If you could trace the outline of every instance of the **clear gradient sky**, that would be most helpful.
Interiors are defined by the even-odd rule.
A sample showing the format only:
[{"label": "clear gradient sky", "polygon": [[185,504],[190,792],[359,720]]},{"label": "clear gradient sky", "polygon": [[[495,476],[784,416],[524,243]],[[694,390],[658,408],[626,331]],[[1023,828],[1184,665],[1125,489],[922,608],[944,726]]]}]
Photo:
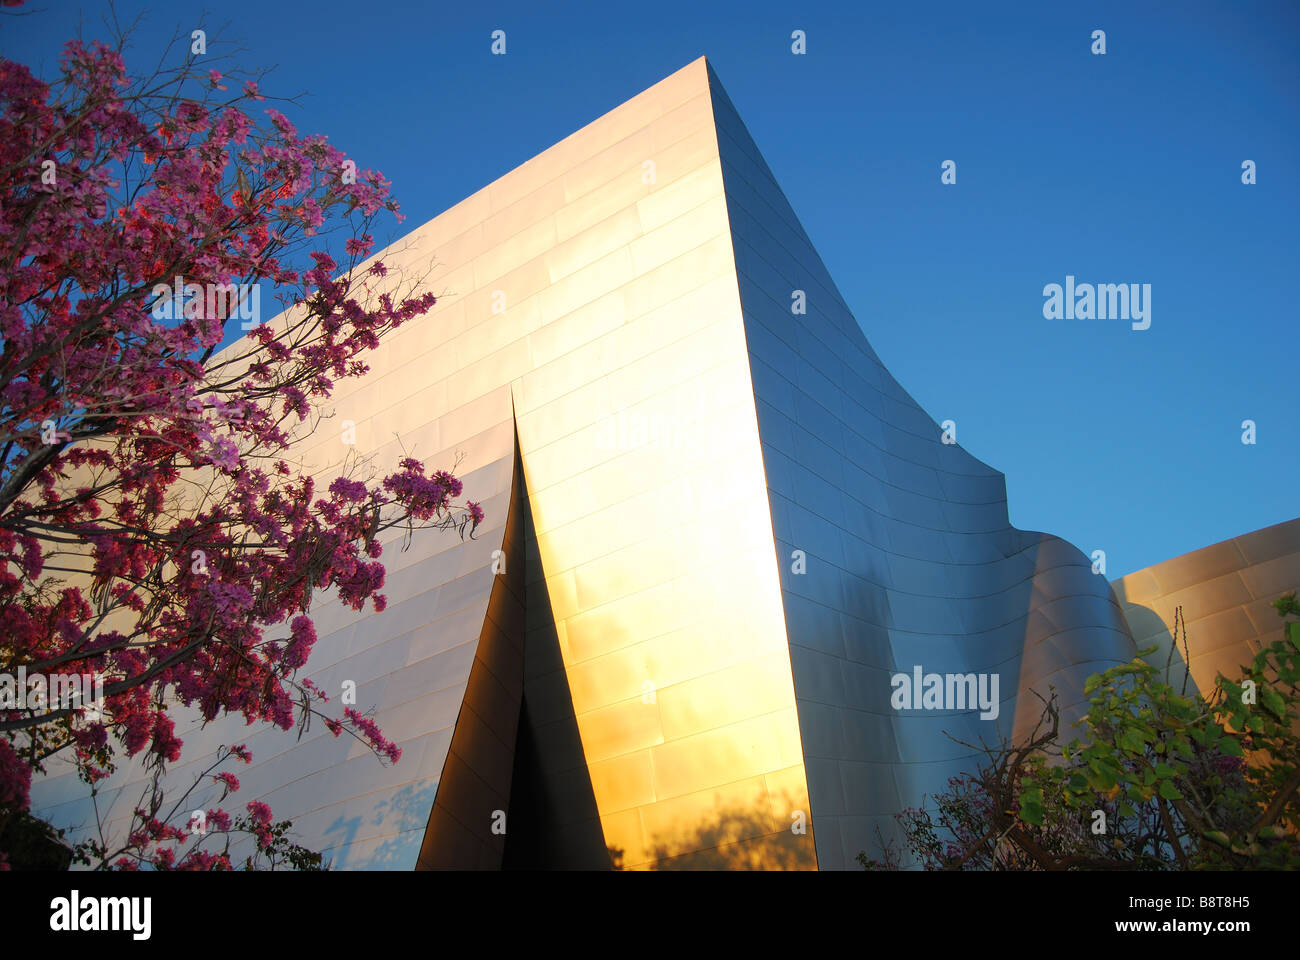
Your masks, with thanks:
[{"label": "clear gradient sky", "polygon": [[[1300,5],[1293,2],[889,3],[855,2],[453,3],[224,0],[205,16],[202,2],[120,2],[115,9],[123,24],[141,15],[127,65],[147,71],[173,32],[198,26],[242,46],[241,65],[276,68],[261,86],[268,95],[308,94],[289,117],[390,178],[407,220],[376,239],[394,240],[702,54],[707,55],[869,340],[896,378],[936,420],[954,419],[961,445],[1006,475],[1012,523],[1065,537],[1087,552],[1104,548],[1110,578],[1300,514],[1300,303]],[[62,42],[77,32],[106,39],[106,3],[67,1],[26,4],[27,15],[0,19],[0,52],[52,77]],[[1044,320],[1043,287],[1070,275],[1080,282],[1151,284],[1151,329],[1135,332],[1125,320]],[[506,30],[506,56],[489,52],[494,29]],[[957,184],[939,182],[945,159],[957,164]],[[807,54],[790,52],[794,29],[806,32]],[[1240,442],[1246,418],[1257,423],[1257,444]],[[1106,31],[1106,54],[1090,53],[1095,29]],[[1241,183],[1244,160],[1256,162],[1257,184]]]}]

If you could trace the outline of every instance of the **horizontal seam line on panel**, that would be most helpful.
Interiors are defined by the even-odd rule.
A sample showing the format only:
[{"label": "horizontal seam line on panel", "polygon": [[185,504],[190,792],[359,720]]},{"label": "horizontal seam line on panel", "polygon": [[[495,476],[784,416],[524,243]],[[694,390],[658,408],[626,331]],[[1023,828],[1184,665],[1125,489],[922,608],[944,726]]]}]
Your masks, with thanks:
[{"label": "horizontal seam line on panel", "polygon": [[[566,167],[564,173],[545,182],[535,190],[518,198],[499,210],[492,212],[490,197],[488,218],[506,212],[514,204],[522,202],[546,187],[564,179],[577,167],[591,162],[635,136],[663,121],[671,114],[697,99],[707,98],[711,95],[707,90],[702,93],[693,94],[667,108],[661,113],[625,135]],[[538,160],[550,151],[579,136],[588,128],[627,105],[626,102],[613,108],[583,127],[569,135],[480,189],[486,191],[526,165],[533,160]],[[666,150],[688,138],[708,129],[715,124],[709,121],[660,149]],[[575,202],[612,181],[605,181],[570,202]],[[710,116],[713,111],[710,104]],[[677,125],[672,129],[681,129]]]},{"label": "horizontal seam line on panel", "polygon": [[[957,473],[946,468],[923,463],[900,456],[876,444],[874,440],[864,435],[843,419],[841,414],[831,410],[799,384],[791,379],[779,368],[768,362],[766,358],[755,352],[752,348],[748,351],[758,360],[787,382],[795,390],[802,394],[810,401],[816,404],[832,416],[842,426],[853,431],[855,435],[888,455],[923,468],[938,472],[942,471],[955,477],[964,477],[985,478],[988,474],[969,474]],[[858,404],[870,416],[883,426],[928,444],[935,444],[933,436],[924,436],[905,429],[886,419],[868,407]],[[879,394],[882,399],[897,404],[905,409],[919,414],[931,422],[933,426],[938,426],[930,415],[913,400],[911,406],[884,392],[865,380],[862,382],[870,389]],[[751,319],[773,335],[776,340],[785,348],[789,350],[794,358],[802,359],[812,368],[812,363],[800,353],[797,348],[793,348],[773,332],[770,326],[751,310],[743,310],[747,319]],[[846,390],[818,372],[829,385],[834,393],[848,397],[852,402],[856,403]],[[971,459],[983,464],[963,447],[961,447],[962,452]],[[774,404],[769,403],[776,411],[781,412]],[[856,379],[863,379],[854,374]],[[994,469],[984,464],[989,470]],[[739,267],[738,272],[744,273]],[[1002,476],[999,470],[995,472]],[[849,373],[853,371],[847,368]]]},{"label": "horizontal seam line on panel", "polygon": [[[723,150],[720,142],[719,147],[719,159],[724,168],[724,185],[726,181],[726,167],[730,166],[734,172],[735,179],[739,180],[771,213],[775,219],[785,227],[792,234],[797,237],[802,233],[810,251],[820,262],[820,257],[799,221],[793,206],[770,170],[766,171],[768,179],[768,186],[776,192],[794,219],[793,223],[777,208],[770,203],[764,195],[765,191],[756,186],[738,165],[727,160],[728,152]],[[726,129],[719,127],[719,131],[731,142],[739,153],[753,162],[755,158]],[[750,213],[751,218],[776,242],[791,255],[792,260],[799,263],[799,258],[793,255],[785,245],[762,226],[763,220]],[[759,162],[753,163],[760,173],[764,173],[765,161],[762,161],[761,152],[758,156]],[[823,271],[829,276],[829,272],[824,263],[820,263]],[[747,204],[737,203],[749,213]],[[834,295],[834,291],[828,290],[826,292]]]},{"label": "horizontal seam line on panel", "polygon": [[[687,97],[623,136],[596,151],[565,167],[564,172],[541,184],[534,190],[517,198],[498,210],[492,210],[492,200],[488,191],[521,170],[533,161],[538,161],[548,153],[580,135],[586,130],[620,109],[626,103],[615,107],[590,122],[477,190],[468,197],[426,222],[413,233],[418,234],[420,230],[482,193],[488,209],[487,215],[475,221],[475,225],[448,239],[447,244],[452,243],[493,217],[506,213],[512,207],[526,201],[542,190],[562,180],[578,166],[589,162],[664,119],[670,114],[699,97],[708,95],[707,91],[703,94],[695,94]],[[575,202],[606,185],[610,181],[605,181],[570,202]],[[674,146],[698,131],[693,131],[668,145],[664,149]],[[386,247],[379,255],[388,252]],[[699,129],[708,129],[706,124]]]},{"label": "horizontal seam line on panel", "polygon": [[[944,476],[959,480],[995,481],[1005,484],[1005,475],[984,465],[989,473],[961,473],[944,466],[934,466],[905,457],[883,447],[874,440],[860,432],[838,413],[832,411],[751,348],[748,352],[752,362],[756,362],[789,385],[792,393],[797,392],[826,411],[836,423],[885,456],[920,469],[933,472],[942,490],[942,480]],[[801,428],[813,439],[868,474],[875,476],[868,468],[846,452],[838,450],[804,425],[796,416],[790,415],[766,396],[755,390],[756,399],[761,400],[791,423]],[[881,425],[927,444],[933,443],[933,439],[904,430],[864,406],[864,411]],[[974,502],[954,500],[944,493],[942,501],[962,504],[983,505],[1006,501],[1002,500]],[[963,447],[958,447],[965,456],[978,463],[983,464]],[[832,383],[833,389],[847,397],[847,391]],[[872,391],[877,388],[867,385]],[[799,357],[796,351],[792,356]]]},{"label": "horizontal seam line on panel", "polygon": [[[421,776],[417,775],[409,779],[400,781],[390,786],[380,787],[358,794],[350,794],[309,809],[295,815],[294,820],[299,821],[305,817],[337,805],[346,804],[361,798],[378,794],[395,794],[402,788],[412,783],[427,782],[438,778],[425,775]],[[287,784],[278,785],[271,790],[260,793],[256,799],[267,798],[288,787],[300,784],[312,776],[329,773],[338,769],[337,766],[314,771]]]},{"label": "horizontal seam line on panel", "polygon": [[[582,477],[587,476],[595,470],[608,466],[627,456],[635,455],[645,448],[638,448],[619,452],[614,456],[597,464],[589,469],[583,470],[544,486],[539,486],[535,489],[530,486],[530,498]],[[722,367],[734,362],[728,359],[724,361],[660,391],[661,394],[697,381],[705,379]],[[586,424],[578,429],[535,447],[533,452],[543,450],[552,445],[574,437],[579,434],[590,429],[598,424]],[[717,416],[747,405],[748,399],[742,396],[733,403],[716,411],[710,411],[709,416]],[[548,527],[538,532],[543,534],[548,533],[556,527]],[[637,402],[639,403],[654,399],[656,394]],[[647,492],[654,487],[652,485],[641,492]],[[707,463],[715,463],[720,457]],[[697,420],[691,423],[701,422]]]},{"label": "horizontal seam line on panel", "polygon": [[[920,593],[889,585],[881,584],[870,578],[854,572],[830,560],[810,551],[805,551],[822,562],[848,575],[881,589],[905,596],[923,599],[938,599],[960,601],[972,601],[993,599],[1018,588],[1039,577],[1058,570],[1071,569],[1083,569],[1083,565],[1063,563],[1036,569],[1027,576],[991,593],[974,595],[953,595],[928,592]],[[782,589],[815,602],[820,602],[793,589],[782,582]],[[942,563],[947,566],[956,567],[964,566],[946,561],[917,561],[922,562]],[[966,564],[965,567],[985,567],[997,562],[992,560],[989,564]],[[902,555],[876,548],[900,558]],[[1090,594],[1076,594],[1071,596],[1093,596]],[[1037,606],[1030,606],[1030,610],[1037,609]],[[1112,605],[1119,606],[1112,599]],[[778,568],[782,565],[778,559]]]},{"label": "horizontal seam line on panel", "polygon": [[[792,702],[790,706],[782,707],[713,727],[669,739],[665,738],[660,742],[637,747],[595,760],[587,760],[588,764],[599,763],[624,757],[643,751],[679,743],[694,738],[706,736],[744,724],[776,716],[784,712],[794,710],[796,726],[797,724],[797,705]],[[575,719],[597,713],[616,704],[610,704],[588,710],[580,715],[576,715]],[[674,799],[680,796],[685,796],[715,788],[715,786],[706,786],[664,799]],[[776,770],[787,769],[795,763],[781,765]],[[620,702],[625,703],[638,698],[634,697]],[[751,775],[759,776],[774,770]],[[738,780],[750,779],[743,777]]]},{"label": "horizontal seam line on panel", "polygon": [[[750,350],[749,356],[786,381],[792,388],[817,406],[840,427],[849,431],[864,443],[878,451],[884,456],[933,473],[942,491],[942,475],[955,479],[996,481],[1005,484],[1005,476],[999,472],[991,474],[974,474],[958,473],[941,466],[926,464],[898,454],[858,431],[855,427],[845,421],[841,415],[832,411],[797,384],[787,378],[763,358]],[[755,398],[763,403],[788,422],[803,431],[849,463],[871,476],[876,476],[867,466],[844,451],[838,450],[821,438],[796,417],[789,416],[778,406],[756,391]],[[924,443],[932,443],[933,440],[902,429],[867,409],[868,414],[883,427]],[[953,500],[945,494],[936,497],[900,488],[938,502],[978,506],[1001,502],[1006,499],[976,503]],[[767,441],[775,449],[797,462],[796,454],[786,454],[772,443]],[[961,448],[963,453],[975,460],[973,455]],[[891,480],[881,481],[896,486]]]},{"label": "horizontal seam line on panel", "polygon": [[[737,189],[728,188],[727,192],[734,200],[735,205],[764,233],[771,242],[785,253],[790,261],[801,266],[829,299],[852,318],[852,312],[836,286],[829,270],[803,226],[788,197],[774,179],[770,181],[770,188],[756,185],[732,159],[733,153],[719,149],[719,158],[723,169],[724,185],[735,185]],[[788,235],[794,237],[804,249],[797,253],[767,227],[772,222],[779,223]],[[789,219],[768,200],[773,192],[793,219]],[[805,252],[814,259],[813,269],[809,271],[805,262]],[[756,209],[746,198],[746,193],[762,206]],[[819,269],[831,286],[826,286],[816,274]],[[769,212],[770,216],[763,215],[764,209]],[[742,149],[741,154],[747,156],[747,152]]]},{"label": "horizontal seam line on panel", "polygon": [[[356,657],[367,653],[382,645],[399,639],[412,633],[425,630],[448,619],[453,616],[461,614],[475,606],[476,601],[472,601],[452,611],[450,611],[434,620],[427,623],[416,626],[393,637],[379,640],[365,647],[352,651],[346,656],[329,664],[324,664],[319,667],[312,667],[311,673],[318,673],[332,669]],[[433,586],[420,594],[416,594],[406,599],[411,600],[421,597],[445,585],[455,581],[447,581],[446,583]],[[464,645],[466,643],[473,642],[478,639],[479,635],[477,633],[473,639],[466,640],[447,648],[440,652],[446,652]],[[363,614],[360,619],[340,629],[348,629],[348,627],[357,625],[375,614]],[[338,631],[331,631],[331,633],[324,635],[323,639],[327,638]],[[402,603],[408,602],[404,600]]]},{"label": "horizontal seam line on panel", "polygon": [[[947,632],[934,633],[875,623],[845,610],[840,610],[823,603],[819,600],[789,591],[783,585],[782,592],[791,592],[794,596],[837,613],[841,613],[878,628],[920,636],[953,636]],[[1045,603],[1028,607],[1023,615],[1026,619],[1032,614],[1043,610],[1061,600],[1070,600],[1083,598],[1096,599],[1093,594],[1071,594],[1053,598]],[[1021,618],[1017,617],[993,627],[971,633],[965,633],[960,636],[975,637],[1005,629]],[[923,600],[936,598],[923,594],[907,594]],[[1102,625],[1092,625],[1096,629],[1113,629]],[[1120,622],[1127,624],[1120,612]]]}]

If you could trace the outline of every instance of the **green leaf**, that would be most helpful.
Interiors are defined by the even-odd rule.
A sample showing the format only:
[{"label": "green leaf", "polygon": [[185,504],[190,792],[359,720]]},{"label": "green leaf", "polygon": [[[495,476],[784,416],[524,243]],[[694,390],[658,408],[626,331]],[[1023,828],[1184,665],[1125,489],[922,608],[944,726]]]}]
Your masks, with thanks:
[{"label": "green leaf", "polygon": [[1162,797],[1168,800],[1176,800],[1183,799],[1183,795],[1178,791],[1171,780],[1161,780],[1159,788],[1159,792]]},{"label": "green leaf", "polygon": [[1024,791],[1020,798],[1020,819],[1035,826],[1041,826],[1043,817],[1042,794],[1041,788],[1034,787]]},{"label": "green leaf", "polygon": [[1237,757],[1244,757],[1244,753],[1239,743],[1236,738],[1229,736],[1224,736],[1217,743],[1218,748],[1222,754]]},{"label": "green leaf", "polygon": [[1284,698],[1279,694],[1268,686],[1261,686],[1261,701],[1263,706],[1280,719],[1285,719],[1286,713],[1286,704]]},{"label": "green leaf", "polygon": [[1155,773],[1158,778],[1165,779],[1175,776],[1176,772],[1172,766],[1164,763],[1157,763],[1155,766]]},{"label": "green leaf", "polygon": [[1300,621],[1293,621],[1286,624],[1286,631],[1287,639],[1296,650],[1300,652]]},{"label": "green leaf", "polygon": [[1084,688],[1085,696],[1095,691],[1102,681],[1102,676],[1098,674],[1093,674],[1087,678]]},{"label": "green leaf", "polygon": [[1134,753],[1141,753],[1145,751],[1145,743],[1139,731],[1131,728],[1127,728],[1121,734],[1118,740],[1118,746],[1122,749]]}]

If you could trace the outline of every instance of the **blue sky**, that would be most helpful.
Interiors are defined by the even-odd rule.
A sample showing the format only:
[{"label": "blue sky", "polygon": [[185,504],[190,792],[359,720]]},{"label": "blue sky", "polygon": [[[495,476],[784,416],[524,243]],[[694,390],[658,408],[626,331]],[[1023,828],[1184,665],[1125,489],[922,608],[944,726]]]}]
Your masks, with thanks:
[{"label": "blue sky", "polygon": [[[377,239],[395,239],[702,54],[707,55],[876,351],[900,382],[936,420],[954,419],[965,448],[1006,474],[1012,523],[1061,535],[1086,551],[1105,549],[1110,577],[1300,514],[1300,383],[1296,350],[1300,193],[1300,7],[1293,3],[810,4],[786,2],[617,4],[249,2],[226,0],[204,18],[202,2],[123,2],[116,5],[122,23],[143,15],[127,63],[147,70],[174,31],[201,25],[244,48],[237,61],[251,68],[274,67],[262,91],[306,98],[287,112],[303,132],[322,132],[364,166],[385,171],[408,219]],[[48,75],[80,18],[86,37],[105,36],[103,3],[28,3],[32,15],[0,19],[0,52]],[[1081,282],[1151,284],[1151,329],[1134,332],[1125,320],[1044,320],[1042,288],[1069,275]],[[490,34],[507,33],[507,56],[490,55]],[[956,161],[957,184],[940,184],[941,164]],[[794,29],[806,31],[807,54],[789,51]],[[1242,161],[1256,162],[1258,183],[1241,184]],[[1257,444],[1240,442],[1245,418],[1257,422]],[[1094,29],[1106,31],[1106,55],[1090,53]]]}]

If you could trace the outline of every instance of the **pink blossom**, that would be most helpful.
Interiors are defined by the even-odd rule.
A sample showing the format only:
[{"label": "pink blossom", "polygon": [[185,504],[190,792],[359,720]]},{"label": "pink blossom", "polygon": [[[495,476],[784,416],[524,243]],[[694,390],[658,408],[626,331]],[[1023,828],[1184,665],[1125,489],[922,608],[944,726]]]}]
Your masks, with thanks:
[{"label": "pink blossom", "polygon": [[213,776],[213,782],[218,782],[224,784],[226,791],[231,792],[238,791],[240,787],[240,782],[232,773],[224,772]]}]

